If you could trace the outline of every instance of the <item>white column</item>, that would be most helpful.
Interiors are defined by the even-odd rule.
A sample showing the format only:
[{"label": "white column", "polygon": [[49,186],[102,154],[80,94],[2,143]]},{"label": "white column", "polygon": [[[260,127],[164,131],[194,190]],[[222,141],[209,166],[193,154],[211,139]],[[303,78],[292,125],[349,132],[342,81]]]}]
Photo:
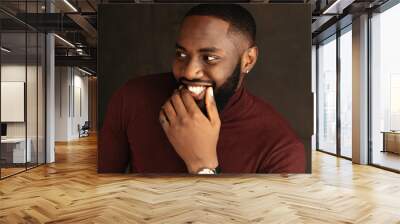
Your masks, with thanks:
[{"label": "white column", "polygon": [[[46,97],[46,156],[46,163],[50,163],[55,162],[55,147],[54,143],[55,127],[55,45],[54,34],[50,33],[46,35]],[[47,12],[53,12],[54,8],[53,4],[48,0],[46,6],[47,8]]]},{"label": "white column", "polygon": [[361,164],[368,164],[368,17],[366,14],[354,19],[353,20],[352,28],[353,32],[352,37],[353,53],[352,57],[353,66],[352,93],[353,97],[352,106],[352,159],[354,163]]},{"label": "white column", "polygon": [[46,133],[46,141],[47,145],[46,152],[46,163],[50,163],[55,161],[55,148],[54,144],[55,126],[55,55],[54,50],[55,46],[54,41],[54,34],[47,34],[46,39],[47,50],[46,55],[47,65],[46,70],[47,68],[47,78],[46,76],[47,90],[46,94],[47,100],[47,106],[46,111],[47,115],[46,119],[47,123],[46,128],[47,132]]}]

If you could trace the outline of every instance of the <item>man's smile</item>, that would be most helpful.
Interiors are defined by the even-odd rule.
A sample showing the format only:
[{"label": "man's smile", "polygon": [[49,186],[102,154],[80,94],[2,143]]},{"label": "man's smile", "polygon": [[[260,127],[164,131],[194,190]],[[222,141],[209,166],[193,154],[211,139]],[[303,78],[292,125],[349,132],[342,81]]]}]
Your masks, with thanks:
[{"label": "man's smile", "polygon": [[183,85],[182,86],[186,88],[190,93],[194,99],[198,101],[204,99],[206,88],[212,86],[210,83],[202,82],[188,82],[184,80],[182,81]]}]

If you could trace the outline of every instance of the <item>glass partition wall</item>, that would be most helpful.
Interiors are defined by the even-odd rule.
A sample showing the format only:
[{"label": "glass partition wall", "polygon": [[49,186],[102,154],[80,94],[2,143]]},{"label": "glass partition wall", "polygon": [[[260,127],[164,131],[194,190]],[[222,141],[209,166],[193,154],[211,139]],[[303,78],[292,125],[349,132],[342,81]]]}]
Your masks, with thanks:
[{"label": "glass partition wall", "polygon": [[370,138],[371,142],[370,157],[370,162],[374,165],[393,170],[400,171],[400,65],[399,61],[400,55],[400,30],[398,24],[400,20],[400,3],[390,8],[374,13],[371,19],[371,53],[370,112]]},{"label": "glass partition wall", "polygon": [[[1,52],[0,61],[1,71],[0,75],[1,87],[1,103],[0,107],[1,131],[0,158],[0,178],[4,178],[11,175],[18,173],[45,163],[45,57],[45,34],[40,32],[34,28],[16,18],[4,11],[0,11],[0,40]],[[17,4],[21,9],[25,8],[25,12],[35,13],[39,8],[39,1],[29,2],[21,1]]]},{"label": "glass partition wall", "polygon": [[316,52],[317,56],[317,129],[317,150],[349,159],[352,157],[352,90],[352,38],[351,25],[350,25],[318,44]]}]

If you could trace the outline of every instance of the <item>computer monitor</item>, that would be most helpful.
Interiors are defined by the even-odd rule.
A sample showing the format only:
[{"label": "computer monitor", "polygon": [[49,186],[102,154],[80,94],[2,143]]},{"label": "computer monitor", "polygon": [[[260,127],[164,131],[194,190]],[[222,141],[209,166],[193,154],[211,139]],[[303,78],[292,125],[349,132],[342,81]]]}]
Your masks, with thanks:
[{"label": "computer monitor", "polygon": [[1,123],[1,134],[2,138],[3,136],[7,136],[7,124],[5,123]]}]

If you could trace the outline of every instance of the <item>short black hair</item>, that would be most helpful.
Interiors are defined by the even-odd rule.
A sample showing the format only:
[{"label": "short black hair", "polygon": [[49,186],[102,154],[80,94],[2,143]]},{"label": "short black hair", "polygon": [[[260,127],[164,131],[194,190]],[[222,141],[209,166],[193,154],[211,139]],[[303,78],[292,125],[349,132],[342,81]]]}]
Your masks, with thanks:
[{"label": "short black hair", "polygon": [[195,6],[188,11],[182,20],[190,16],[210,16],[218,18],[230,23],[229,31],[239,32],[247,37],[251,45],[255,45],[256,33],[256,23],[253,17],[249,11],[243,7],[237,4],[200,4]]}]

